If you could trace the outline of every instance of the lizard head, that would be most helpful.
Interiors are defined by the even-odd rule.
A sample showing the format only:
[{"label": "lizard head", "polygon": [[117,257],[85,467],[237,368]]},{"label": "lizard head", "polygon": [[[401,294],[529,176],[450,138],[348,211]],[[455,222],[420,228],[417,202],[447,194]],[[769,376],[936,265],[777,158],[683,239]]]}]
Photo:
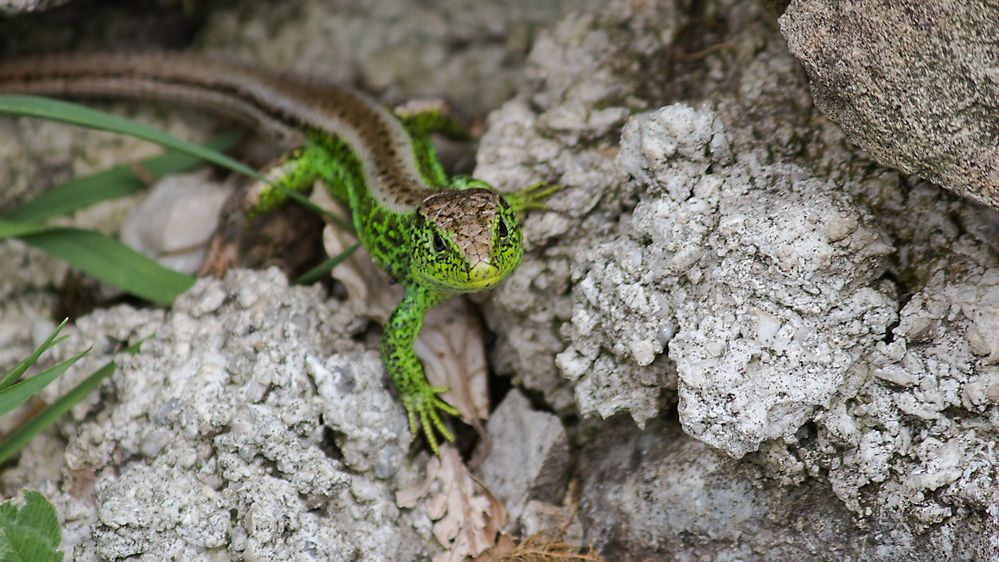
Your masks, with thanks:
[{"label": "lizard head", "polygon": [[521,230],[515,213],[502,195],[490,189],[477,187],[468,189],[439,191],[427,197],[417,210],[412,242],[411,272],[416,279],[440,290],[451,292],[472,292],[491,288],[508,276],[520,263],[523,251]]}]

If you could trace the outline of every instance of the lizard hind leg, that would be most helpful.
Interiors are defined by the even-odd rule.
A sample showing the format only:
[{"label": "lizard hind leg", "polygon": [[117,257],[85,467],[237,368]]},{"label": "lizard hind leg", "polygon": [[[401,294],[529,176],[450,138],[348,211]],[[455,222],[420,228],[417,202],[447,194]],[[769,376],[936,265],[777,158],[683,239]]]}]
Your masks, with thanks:
[{"label": "lizard hind leg", "polygon": [[247,201],[248,213],[251,217],[256,216],[277,208],[284,204],[289,197],[288,192],[301,192],[307,190],[319,176],[319,171],[314,165],[313,149],[307,146],[295,149],[286,154],[263,170],[262,174],[268,181],[255,181],[250,187],[247,193]]},{"label": "lizard hind leg", "polygon": [[416,100],[396,107],[393,112],[400,120],[410,134],[421,135],[440,134],[447,138],[454,140],[466,140],[470,138],[469,132],[454,115],[447,103],[441,100]]}]

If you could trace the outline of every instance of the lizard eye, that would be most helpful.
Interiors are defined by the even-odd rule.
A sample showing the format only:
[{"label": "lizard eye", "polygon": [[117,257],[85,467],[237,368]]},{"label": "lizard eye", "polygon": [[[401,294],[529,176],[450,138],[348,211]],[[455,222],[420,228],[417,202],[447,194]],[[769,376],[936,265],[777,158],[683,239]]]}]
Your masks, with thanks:
[{"label": "lizard eye", "polygon": [[433,250],[437,253],[442,253],[445,249],[445,243],[440,234],[435,232],[432,238],[432,242]]},{"label": "lizard eye", "polygon": [[501,239],[505,239],[509,235],[509,231],[505,220],[501,218],[497,230],[498,235]]}]

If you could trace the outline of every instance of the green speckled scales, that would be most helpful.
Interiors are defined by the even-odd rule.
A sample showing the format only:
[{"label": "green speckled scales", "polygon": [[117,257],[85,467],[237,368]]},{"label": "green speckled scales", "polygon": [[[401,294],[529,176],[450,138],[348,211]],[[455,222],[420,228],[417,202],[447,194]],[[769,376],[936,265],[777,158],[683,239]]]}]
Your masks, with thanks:
[{"label": "green speckled scales", "polygon": [[[375,262],[397,280],[403,281],[407,279],[409,271],[409,253],[408,246],[409,234],[416,210],[393,212],[380,203],[367,187],[358,157],[346,142],[339,138],[321,133],[311,133],[309,140],[311,147],[306,152],[306,157],[314,159],[308,166],[316,170],[332,196],[348,205],[352,212],[352,219],[360,240]],[[421,177],[425,183],[438,189],[448,189],[447,178],[427,136],[421,132],[409,130],[409,134]]]}]

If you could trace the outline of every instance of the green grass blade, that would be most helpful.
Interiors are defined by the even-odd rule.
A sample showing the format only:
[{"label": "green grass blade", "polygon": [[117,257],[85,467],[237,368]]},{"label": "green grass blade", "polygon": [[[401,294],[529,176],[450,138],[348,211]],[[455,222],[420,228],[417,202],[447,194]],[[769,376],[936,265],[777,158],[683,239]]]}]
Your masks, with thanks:
[{"label": "green grass blade", "polygon": [[51,503],[39,491],[23,490],[23,506],[13,499],[0,504],[0,557],[3,561],[32,562],[61,562],[64,554],[59,550],[61,535],[57,514]]},{"label": "green grass blade", "polygon": [[348,258],[355,251],[360,247],[360,242],[356,242],[351,246],[337,255],[326,260],[299,277],[293,281],[293,284],[300,285],[305,285],[310,284],[320,279],[326,275],[334,268]]},{"label": "green grass blade", "polygon": [[[99,386],[102,381],[113,373],[115,369],[114,361],[110,361],[93,373],[55,402],[40,412],[29,421],[16,429],[0,442],[0,465],[16,453],[33,438]],[[138,352],[141,341],[125,349],[122,353],[133,353]]]},{"label": "green grass blade", "polygon": [[[223,154],[209,148],[182,140],[152,127],[111,114],[69,102],[42,97],[22,95],[0,95],[0,114],[5,113],[22,116],[42,118],[136,137],[210,162],[245,175],[258,181],[271,185],[270,181],[257,171]],[[279,185],[277,187],[293,200],[348,230],[352,230],[352,226],[336,216],[316,206],[304,196]]]},{"label": "green grass blade", "polygon": [[11,385],[15,381],[35,363],[44,352],[66,339],[66,336],[58,338],[58,335],[68,321],[67,317],[52,331],[48,337],[32,354],[21,361],[12,369],[3,375],[0,379],[0,389],[4,389]]},{"label": "green grass blade", "polygon": [[41,118],[112,132],[124,134],[145,140],[197,157],[263,182],[270,183],[255,170],[238,161],[218,152],[199,145],[185,141],[152,127],[111,114],[99,111],[69,102],[42,97],[22,95],[0,95],[0,113]]},{"label": "green grass blade", "polygon": [[75,355],[40,373],[17,383],[0,391],[0,415],[7,413],[26,401],[39,392],[62,374],[71,366],[90,351],[89,349]]},{"label": "green grass blade", "polygon": [[115,366],[113,362],[109,362],[91,375],[73,389],[36,415],[30,420],[13,431],[0,442],[0,465],[19,451],[36,435],[42,431],[98,386],[100,382],[109,376],[114,372]]},{"label": "green grass blade", "polygon": [[[106,200],[119,197],[147,187],[147,179],[157,180],[168,174],[189,170],[203,161],[199,158],[172,150],[166,154],[131,164],[117,166],[99,173],[73,180],[45,191],[22,205],[0,212],[0,218],[12,221],[27,222],[43,222],[51,218],[69,213]],[[215,150],[224,150],[232,146],[240,137],[235,134],[227,134],[212,139],[203,146]],[[143,178],[136,174],[136,167],[149,177]]]},{"label": "green grass blade", "polygon": [[0,220],[0,239],[15,237],[69,263],[78,269],[102,281],[117,287],[131,294],[166,306],[195,283],[197,278],[165,268],[156,262],[113,239],[97,232],[73,228],[9,222]]}]

